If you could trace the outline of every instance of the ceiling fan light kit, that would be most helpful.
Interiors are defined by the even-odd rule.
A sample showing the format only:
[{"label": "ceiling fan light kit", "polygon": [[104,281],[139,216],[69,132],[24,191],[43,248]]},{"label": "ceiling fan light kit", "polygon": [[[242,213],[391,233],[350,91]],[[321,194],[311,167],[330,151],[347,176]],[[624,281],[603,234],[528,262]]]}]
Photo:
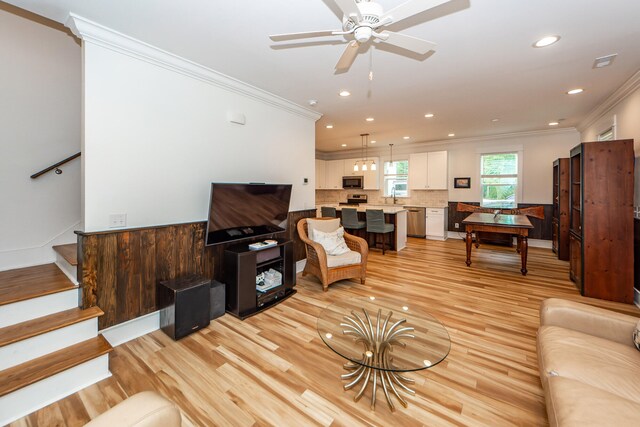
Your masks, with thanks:
[{"label": "ceiling fan light kit", "polygon": [[422,55],[426,54],[430,51],[435,50],[436,44],[432,42],[384,29],[388,25],[396,23],[448,2],[452,0],[410,0],[386,12],[380,3],[370,0],[333,0],[343,13],[342,24],[342,30],[317,31],[271,35],[271,41],[283,41],[314,37],[321,37],[333,35],[340,35],[354,38],[348,44],[338,61],[335,68],[339,72],[348,71],[359,52],[360,46],[374,40],[378,43],[384,43]]}]

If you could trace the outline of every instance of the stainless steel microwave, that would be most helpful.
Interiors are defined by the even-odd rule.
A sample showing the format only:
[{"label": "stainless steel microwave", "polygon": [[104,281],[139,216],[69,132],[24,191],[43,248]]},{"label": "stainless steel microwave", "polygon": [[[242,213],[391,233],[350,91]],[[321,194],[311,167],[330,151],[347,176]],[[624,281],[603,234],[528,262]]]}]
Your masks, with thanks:
[{"label": "stainless steel microwave", "polygon": [[342,179],[342,188],[347,189],[363,189],[364,181],[364,177],[362,176],[344,176]]}]

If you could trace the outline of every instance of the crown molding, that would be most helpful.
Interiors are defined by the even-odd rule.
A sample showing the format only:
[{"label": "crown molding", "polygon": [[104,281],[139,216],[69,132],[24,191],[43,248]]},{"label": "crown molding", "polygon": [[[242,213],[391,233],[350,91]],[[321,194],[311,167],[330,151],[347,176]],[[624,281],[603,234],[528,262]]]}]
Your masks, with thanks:
[{"label": "crown molding", "polygon": [[248,97],[311,120],[316,121],[323,115],[317,112],[306,108],[264,90],[248,84],[176,55],[163,50],[72,13],[70,13],[65,25],[78,37],[84,42],[100,46],[111,50],[178,73],[244,96]]},{"label": "crown molding", "polygon": [[594,109],[578,124],[577,129],[581,132],[583,132],[627,97],[635,91],[640,88],[640,70],[639,70],[621,86],[615,91],[602,103]]},{"label": "crown molding", "polygon": [[[399,144],[394,144],[394,154],[407,154],[418,153],[428,151],[430,147],[438,145],[446,145],[452,148],[464,144],[492,141],[490,142],[497,142],[507,139],[536,136],[547,136],[557,134],[562,134],[577,133],[577,129],[573,127],[544,130],[529,131],[462,138],[441,140]],[[355,148],[350,150],[327,152],[316,151],[316,158],[326,160],[357,158],[361,157],[361,148]],[[372,157],[386,155],[389,151],[388,145],[384,145],[377,147],[368,147],[368,157]]]}]

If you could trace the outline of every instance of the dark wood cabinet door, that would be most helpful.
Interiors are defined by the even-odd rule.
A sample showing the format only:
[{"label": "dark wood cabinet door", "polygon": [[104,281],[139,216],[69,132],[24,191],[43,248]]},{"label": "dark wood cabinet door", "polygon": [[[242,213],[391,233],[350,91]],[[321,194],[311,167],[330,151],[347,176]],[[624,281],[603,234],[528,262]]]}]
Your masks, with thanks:
[{"label": "dark wood cabinet door", "polygon": [[570,233],[569,238],[570,266],[570,278],[576,285],[576,287],[580,290],[581,294],[583,293],[582,284],[582,243],[580,239],[576,237],[573,233]]},{"label": "dark wood cabinet door", "polygon": [[559,225],[557,219],[554,218],[552,221],[552,251],[557,254],[558,252],[558,243],[559,229]]}]

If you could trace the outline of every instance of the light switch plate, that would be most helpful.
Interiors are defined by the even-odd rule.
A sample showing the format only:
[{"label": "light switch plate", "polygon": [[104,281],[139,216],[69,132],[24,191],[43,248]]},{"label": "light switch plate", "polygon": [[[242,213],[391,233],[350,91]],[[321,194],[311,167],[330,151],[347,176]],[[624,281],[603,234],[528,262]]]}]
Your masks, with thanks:
[{"label": "light switch plate", "polygon": [[126,214],[113,214],[109,215],[109,228],[115,228],[126,227]]}]

